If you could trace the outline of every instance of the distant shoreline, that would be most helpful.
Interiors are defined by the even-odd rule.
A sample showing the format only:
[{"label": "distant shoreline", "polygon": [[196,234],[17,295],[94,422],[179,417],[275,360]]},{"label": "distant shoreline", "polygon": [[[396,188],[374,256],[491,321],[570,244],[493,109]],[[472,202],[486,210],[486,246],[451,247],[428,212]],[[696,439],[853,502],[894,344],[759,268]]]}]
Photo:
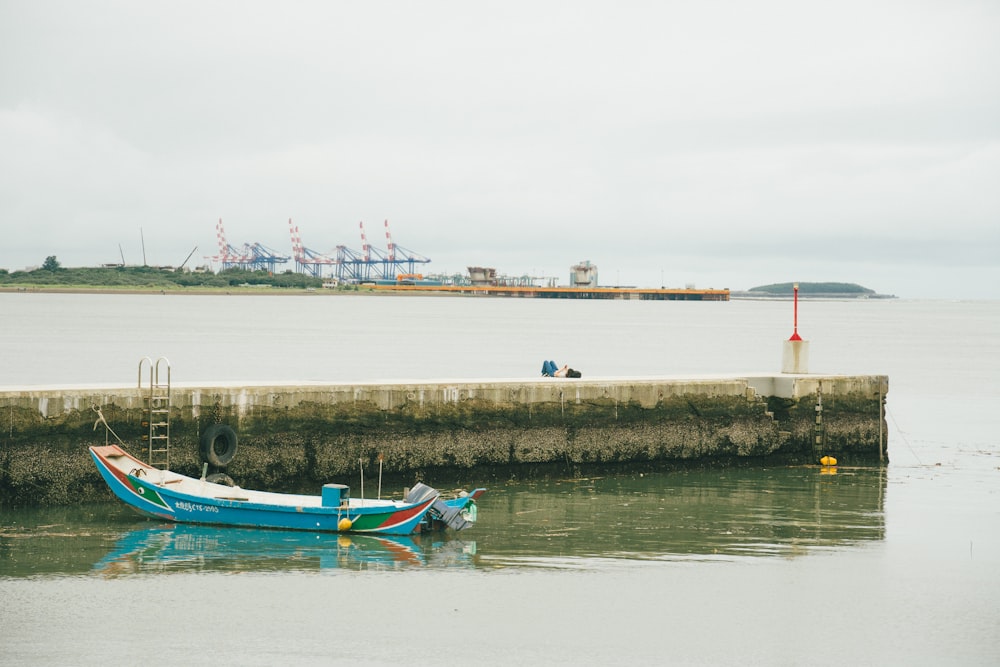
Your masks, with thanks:
[{"label": "distant shoreline", "polygon": [[208,288],[204,287],[182,288],[87,286],[58,286],[36,285],[34,286],[0,286],[0,293],[89,294],[140,295],[191,295],[256,296],[260,295],[275,296],[360,296],[364,295],[385,296],[391,295],[420,296],[466,296],[458,294],[437,294],[418,292],[396,292],[385,290],[364,289],[352,290],[285,288],[268,286],[254,287],[230,287]]},{"label": "distant shoreline", "polygon": [[86,293],[109,294],[186,294],[197,295],[220,294],[308,294],[308,290],[294,289],[226,288],[189,288],[119,287],[78,286],[74,287],[37,285],[14,287],[8,286],[0,287],[0,292],[9,293],[60,293],[81,294]]},{"label": "distant shoreline", "polygon": [[[314,295],[345,296],[375,295],[380,296],[439,296],[452,297],[469,295],[453,293],[443,293],[361,288],[356,290],[301,288],[287,288],[268,286],[203,287],[181,288],[86,286],[33,285],[29,286],[0,286],[0,293],[92,294],[137,295],[187,295],[202,296],[209,295],[236,296],[257,295],[280,296],[310,296]],[[805,300],[822,299],[839,300],[898,299],[895,295],[846,293],[800,293],[799,298]],[[729,291],[730,300],[758,300],[762,301],[791,300],[794,295],[744,291]]]}]

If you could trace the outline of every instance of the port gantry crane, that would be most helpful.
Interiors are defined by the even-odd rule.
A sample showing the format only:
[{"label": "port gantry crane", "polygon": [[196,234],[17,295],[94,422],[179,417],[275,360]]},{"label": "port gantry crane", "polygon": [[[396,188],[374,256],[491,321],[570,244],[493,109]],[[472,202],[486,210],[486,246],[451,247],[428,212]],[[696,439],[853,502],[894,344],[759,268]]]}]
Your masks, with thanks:
[{"label": "port gantry crane", "polygon": [[248,266],[249,270],[254,271],[266,271],[272,274],[276,272],[278,264],[284,264],[288,262],[290,257],[286,255],[281,255],[275,251],[259,243],[254,243],[249,246],[251,254],[251,260]]},{"label": "port gantry crane", "polygon": [[430,259],[399,246],[392,241],[387,219],[384,224],[388,247],[387,253],[369,244],[367,238],[363,222],[358,223],[363,247],[360,252],[341,245],[336,248],[336,273],[338,280],[350,282],[364,282],[376,280],[389,280],[394,281],[402,274],[416,274],[416,264],[429,263]]},{"label": "port gantry crane", "polygon": [[383,222],[388,249],[384,251],[369,244],[363,222],[359,223],[363,250],[357,251],[342,245],[337,245],[335,256],[318,252],[304,246],[298,226],[290,218],[288,223],[292,247],[292,256],[282,255],[259,243],[245,244],[239,248],[227,243],[221,217],[216,226],[219,254],[205,258],[219,264],[222,270],[237,268],[251,271],[264,270],[274,273],[278,264],[283,264],[294,257],[295,271],[321,278],[331,269],[338,280],[348,282],[368,282],[378,280],[396,281],[401,275],[412,276],[417,274],[417,264],[430,263],[430,259],[395,244],[392,239],[388,221]]},{"label": "port gantry crane", "polygon": [[220,218],[217,223],[216,228],[217,241],[219,246],[219,254],[215,256],[205,256],[205,258],[211,262],[218,262],[222,270],[243,267],[249,260],[248,252],[246,247],[241,251],[226,242],[222,219]]},{"label": "port gantry crane", "polygon": [[289,219],[289,225],[291,236],[293,254],[296,273],[308,273],[314,277],[323,278],[326,267],[335,266],[338,262],[333,258],[303,246],[298,226]]},{"label": "port gantry crane", "polygon": [[362,251],[358,251],[343,245],[336,246],[336,256],[335,260],[336,268],[336,277],[343,282],[364,282],[383,278],[381,274],[373,272],[373,264],[371,260],[371,249],[368,245],[364,234],[363,223],[359,223],[361,227],[362,245]]},{"label": "port gantry crane", "polygon": [[278,264],[284,264],[290,259],[288,256],[282,255],[258,242],[251,244],[243,244],[242,249],[238,250],[226,242],[222,220],[220,217],[216,228],[219,247],[219,255],[205,258],[213,262],[219,262],[222,270],[237,268],[250,271],[264,270],[273,274],[276,270]]},{"label": "port gantry crane", "polygon": [[417,274],[416,265],[430,263],[430,259],[395,244],[392,240],[390,232],[388,220],[385,220],[384,224],[388,250],[386,269],[387,277],[395,280],[399,274]]}]

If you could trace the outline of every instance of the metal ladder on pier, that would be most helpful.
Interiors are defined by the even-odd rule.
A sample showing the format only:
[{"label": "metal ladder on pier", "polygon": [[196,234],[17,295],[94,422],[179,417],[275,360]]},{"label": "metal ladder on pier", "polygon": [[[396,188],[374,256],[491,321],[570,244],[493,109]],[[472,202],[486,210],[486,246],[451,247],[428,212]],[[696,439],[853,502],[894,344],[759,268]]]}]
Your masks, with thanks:
[{"label": "metal ladder on pier", "polygon": [[[160,357],[154,363],[148,356],[140,359],[138,374],[139,390],[145,392],[143,397],[146,413],[142,425],[149,430],[141,438],[148,442],[147,464],[165,470],[169,470],[170,416],[170,362],[164,357]],[[148,365],[148,384],[143,384],[143,369]]]}]

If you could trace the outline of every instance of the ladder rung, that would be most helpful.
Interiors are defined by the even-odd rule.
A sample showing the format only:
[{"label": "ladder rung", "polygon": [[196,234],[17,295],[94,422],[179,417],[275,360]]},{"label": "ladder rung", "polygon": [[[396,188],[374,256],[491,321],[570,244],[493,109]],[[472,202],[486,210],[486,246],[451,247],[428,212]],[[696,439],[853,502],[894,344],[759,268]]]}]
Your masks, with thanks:
[{"label": "ladder rung", "polygon": [[150,372],[149,383],[144,385],[141,380],[141,363],[140,366],[140,387],[145,394],[142,398],[146,411],[145,418],[142,422],[143,427],[148,427],[148,432],[143,434],[141,438],[148,448],[149,464],[161,466],[165,469],[169,468],[169,456],[170,408],[171,386],[169,372],[166,378],[166,382],[162,382]]}]

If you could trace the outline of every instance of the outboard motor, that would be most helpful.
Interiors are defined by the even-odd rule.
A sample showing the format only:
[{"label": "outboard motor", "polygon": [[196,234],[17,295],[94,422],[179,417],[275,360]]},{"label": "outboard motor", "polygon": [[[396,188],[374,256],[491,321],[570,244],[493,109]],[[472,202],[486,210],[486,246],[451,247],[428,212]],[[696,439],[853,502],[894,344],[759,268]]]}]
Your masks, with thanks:
[{"label": "outboard motor", "polygon": [[411,503],[418,503],[432,497],[436,497],[429,512],[436,521],[440,521],[449,527],[457,531],[467,528],[474,524],[462,516],[463,507],[453,507],[448,505],[440,499],[440,492],[422,483],[418,482],[406,495],[404,501]]},{"label": "outboard motor", "polygon": [[437,497],[441,494],[436,490],[418,481],[406,494],[404,498],[404,502],[416,504],[426,500],[432,497]]}]

